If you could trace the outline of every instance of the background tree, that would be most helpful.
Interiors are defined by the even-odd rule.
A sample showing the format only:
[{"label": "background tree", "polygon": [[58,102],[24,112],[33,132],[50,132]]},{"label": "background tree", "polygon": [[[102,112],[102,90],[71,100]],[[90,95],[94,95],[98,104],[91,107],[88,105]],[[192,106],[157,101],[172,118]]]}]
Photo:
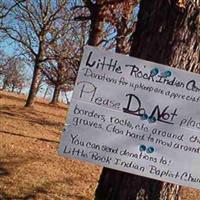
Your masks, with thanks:
[{"label": "background tree", "polygon": [[10,88],[13,93],[16,89],[17,89],[20,94],[25,84],[24,66],[24,64],[21,60],[16,58],[11,58],[13,59],[9,59],[4,66],[1,74],[0,74],[2,78],[3,86],[3,90],[7,88]]},{"label": "background tree", "polygon": [[130,0],[98,0],[94,1],[90,0],[83,0],[81,5],[76,3],[73,7],[74,10],[80,10],[75,18],[75,20],[80,21],[90,21],[89,35],[87,44],[93,46],[97,46],[101,45],[104,40],[103,41],[103,36],[105,32],[105,21],[109,19],[107,18],[112,18],[112,16],[115,12],[117,9],[119,12],[119,6],[117,5],[121,4],[122,7],[124,7],[125,3],[129,1],[129,5],[132,4]]},{"label": "background tree", "polygon": [[77,71],[78,66],[75,68],[65,61],[61,60],[56,60],[58,61],[53,61],[49,64],[50,66],[51,67],[47,67],[44,72],[47,78],[46,83],[47,81],[47,84],[53,87],[54,87],[54,91],[52,99],[50,103],[53,104],[57,104],[59,101],[59,96],[61,91],[65,89],[64,88],[71,84],[74,84],[77,73],[78,69]]},{"label": "background tree", "polygon": [[30,57],[33,63],[34,67],[33,77],[31,86],[27,101],[25,106],[32,106],[34,98],[37,92],[40,79],[42,71],[42,65],[48,58],[46,55],[46,48],[54,41],[59,39],[59,32],[64,30],[67,25],[64,23],[62,23],[63,26],[58,28],[60,29],[55,28],[58,21],[65,21],[66,19],[67,0],[49,1],[40,0],[38,1],[31,0],[27,2],[23,2],[19,4],[17,4],[18,0],[14,0],[10,3],[16,4],[16,6],[11,10],[7,16],[3,21],[3,25],[0,31],[7,36],[17,44],[22,49],[24,53]]},{"label": "background tree", "polygon": [[137,12],[136,8],[139,2],[140,1],[134,0],[136,1],[130,0],[128,0],[117,4],[113,6],[111,5],[109,8],[105,17],[105,20],[107,24],[106,26],[109,27],[110,24],[111,33],[108,32],[107,36],[103,38],[105,41],[104,46],[108,49],[114,48],[117,53],[122,53],[127,54],[130,52],[131,42],[131,36],[133,33],[135,29],[136,25],[136,18]]},{"label": "background tree", "polygon": [[[133,36],[133,41],[130,53],[130,55],[147,60],[172,66],[195,72],[199,72],[200,68],[199,63],[199,31],[199,8],[197,0],[191,1],[190,0],[184,1],[179,1],[175,0],[171,1],[159,0],[142,0],[141,2],[136,31]],[[95,196],[95,200],[135,200],[178,200],[179,198],[180,186],[176,185],[138,176],[105,168],[104,168],[100,178],[99,184]]]},{"label": "background tree", "polygon": [[50,85],[54,87],[54,92],[51,104],[58,104],[59,95],[62,90],[70,85],[74,84],[77,74],[80,62],[81,57],[83,52],[83,48],[86,42],[86,35],[87,31],[86,30],[87,26],[82,23],[78,24],[74,22],[73,17],[73,13],[69,13],[70,17],[71,16],[68,22],[64,22],[68,24],[68,30],[63,33],[65,34],[58,33],[61,34],[59,40],[53,42],[47,49],[47,55],[51,58],[43,67],[43,74],[47,77],[48,81],[46,82]]},{"label": "background tree", "polygon": [[5,72],[6,66],[9,60],[9,58],[2,49],[1,51],[0,49],[0,75],[1,75]]},{"label": "background tree", "polygon": [[70,100],[67,93],[71,92],[71,90],[72,92],[74,88],[74,84],[67,84],[62,90],[63,95],[65,98],[67,104],[70,103]]},{"label": "background tree", "polygon": [[102,39],[103,28],[104,24],[104,17],[102,11],[103,6],[105,6],[101,3],[104,1],[98,0],[94,1],[88,0],[83,0],[82,3],[83,4],[76,5],[72,8],[76,11],[79,9],[80,11],[75,18],[75,20],[80,21],[90,21],[90,24],[89,33],[87,45],[97,46],[99,45]]}]

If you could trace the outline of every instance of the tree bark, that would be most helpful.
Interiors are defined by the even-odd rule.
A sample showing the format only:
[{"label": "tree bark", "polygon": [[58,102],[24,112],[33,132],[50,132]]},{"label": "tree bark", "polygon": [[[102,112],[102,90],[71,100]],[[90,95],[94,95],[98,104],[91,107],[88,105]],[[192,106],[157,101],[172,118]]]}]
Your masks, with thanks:
[{"label": "tree bark", "polygon": [[[197,28],[198,30],[199,11],[190,0],[186,1],[185,7],[179,8],[176,0],[167,1],[165,0],[142,0],[141,2],[136,31],[134,34],[130,55],[147,60],[164,64],[179,68],[196,72],[200,72],[200,68],[198,64],[199,58],[198,33]],[[95,200],[178,200],[179,196],[180,186],[155,180],[109,169],[104,168],[100,177],[99,184],[96,191]],[[192,1],[196,4],[197,0]]]},{"label": "tree bark", "polygon": [[38,63],[36,62],[34,70],[33,77],[29,93],[28,98],[26,102],[25,107],[31,107],[33,105],[35,96],[36,96],[38,89],[39,85],[42,72],[40,67]]},{"label": "tree bark", "polygon": [[50,103],[51,104],[52,104],[56,105],[59,101],[60,89],[59,85],[55,85],[55,87],[53,97]]},{"label": "tree bark", "polygon": [[127,26],[127,19],[124,17],[123,16],[120,22],[120,24],[117,24],[117,28],[116,43],[116,52],[119,53],[126,53],[126,49],[127,47],[125,43],[126,36],[124,34],[125,30]]},{"label": "tree bark", "polygon": [[198,37],[199,15],[199,9],[193,5],[199,1],[197,0],[193,0],[193,4],[190,0],[187,0],[186,3],[185,8],[181,8],[177,6],[177,0],[166,1],[162,0],[151,0],[149,1],[142,1],[141,7],[141,11],[139,15],[139,20],[137,25],[137,29],[133,37],[133,43],[130,54],[132,56],[172,66],[178,68],[195,72],[199,72],[200,68],[198,64],[199,62],[199,44]]},{"label": "tree bark", "polygon": [[101,15],[101,5],[95,4],[93,4],[90,9],[91,17],[91,21],[89,34],[89,38],[87,44],[93,46],[98,46],[100,43],[102,39],[103,25],[103,19]]}]

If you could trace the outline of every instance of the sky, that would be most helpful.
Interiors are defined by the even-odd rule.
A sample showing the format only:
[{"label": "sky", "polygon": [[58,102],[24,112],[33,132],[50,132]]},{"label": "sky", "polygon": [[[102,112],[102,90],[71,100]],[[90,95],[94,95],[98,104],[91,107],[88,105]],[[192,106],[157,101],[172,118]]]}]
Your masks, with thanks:
[{"label": "sky", "polygon": [[[4,41],[0,43],[0,48],[3,49],[6,54],[10,56],[18,54],[21,52],[18,53],[17,51],[17,47],[15,43],[8,40],[4,40]],[[33,67],[32,67],[27,64],[26,64],[24,69],[25,73],[29,78],[30,80],[31,79],[33,72]],[[38,92],[38,96],[43,97],[44,93],[46,89],[46,86],[44,86],[43,89]],[[23,91],[23,93],[28,94],[29,90],[29,89],[27,86]],[[48,99],[49,98],[51,98],[53,93],[53,88],[52,88],[49,93]],[[136,16],[139,10],[139,6],[137,6],[134,13],[136,13]],[[69,100],[72,96],[72,92],[68,93]],[[29,84],[31,84],[31,80],[29,82]],[[136,18],[137,20],[137,15]]]},{"label": "sky", "polygon": [[[8,56],[17,55],[21,53],[19,52],[17,52],[17,47],[14,42],[9,41],[7,40],[3,40],[5,41],[1,42],[0,48],[4,50],[4,51]],[[30,80],[28,83],[30,86],[33,73],[33,67],[32,67],[27,64],[25,64],[25,68],[24,71],[26,75]],[[46,89],[47,87],[47,85],[44,85],[39,91],[37,95],[39,97],[43,97]],[[49,90],[47,94],[47,99],[50,100],[51,100],[53,93],[53,88],[49,88]],[[26,87],[21,91],[26,95],[28,95],[30,87]],[[67,94],[67,98],[68,97],[70,101],[71,100],[73,92],[68,92]],[[60,97],[65,103],[65,97],[62,93],[60,96]],[[0,82],[1,86],[2,84],[2,82]]]}]

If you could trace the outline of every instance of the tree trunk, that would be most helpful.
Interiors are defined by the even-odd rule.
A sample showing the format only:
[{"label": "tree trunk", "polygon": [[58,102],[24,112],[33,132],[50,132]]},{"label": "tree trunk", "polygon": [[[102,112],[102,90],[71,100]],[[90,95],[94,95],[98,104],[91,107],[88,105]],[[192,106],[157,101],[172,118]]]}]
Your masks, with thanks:
[{"label": "tree trunk", "polygon": [[124,35],[126,27],[127,27],[127,19],[124,17],[123,16],[119,24],[116,25],[117,30],[116,41],[116,52],[119,53],[124,53],[128,52],[126,50],[127,47],[125,43],[126,37],[126,35]]},{"label": "tree trunk", "polygon": [[199,54],[198,28],[200,19],[199,14],[199,9],[193,5],[199,1],[197,0],[193,0],[193,4],[190,0],[186,0],[185,8],[181,8],[177,6],[177,0],[166,1],[162,0],[150,0],[148,1],[142,1],[142,9],[139,15],[139,20],[137,25],[137,29],[134,35],[132,48],[130,54],[132,56],[152,61],[195,72],[199,72],[200,68],[198,68]]},{"label": "tree trunk", "polygon": [[5,90],[7,85],[7,81],[5,80],[4,79],[3,84],[2,90]]},{"label": "tree trunk", "polygon": [[18,91],[18,94],[21,94],[23,87],[21,86]]},{"label": "tree trunk", "polygon": [[33,75],[33,77],[30,89],[28,98],[26,102],[25,107],[31,107],[33,105],[35,96],[36,96],[40,81],[41,75],[42,74],[41,69],[37,63],[36,63]]},{"label": "tree trunk", "polygon": [[68,105],[69,101],[67,94],[65,93],[67,92],[64,92],[65,98],[67,102]]},{"label": "tree trunk", "polygon": [[[194,4],[188,0],[185,5],[185,7],[179,8],[176,0],[167,1],[165,0],[142,0],[141,2],[136,31],[133,36],[133,43],[131,49],[130,55],[147,60],[177,67],[192,71],[199,72],[200,70],[198,66],[198,52],[199,54],[198,45],[198,36],[197,29],[199,17],[199,11],[194,5],[198,0],[193,0]],[[178,200],[180,188],[179,186],[139,176],[104,168],[100,177],[99,184],[96,191],[95,200]]]},{"label": "tree trunk", "polygon": [[43,98],[46,99],[47,94],[49,89],[48,85],[47,87],[44,94]]},{"label": "tree trunk", "polygon": [[53,97],[50,103],[50,104],[54,104],[54,105],[58,103],[59,102],[60,88],[58,85],[55,85],[55,87]]},{"label": "tree trunk", "polygon": [[101,6],[96,4],[93,4],[92,8],[90,9],[91,17],[91,21],[89,34],[89,38],[87,44],[93,46],[98,46],[100,43],[102,39],[103,26],[103,22],[101,14]]},{"label": "tree trunk", "polygon": [[12,84],[11,92],[14,92],[15,88],[15,84]]},{"label": "tree trunk", "polygon": [[38,84],[36,92],[36,96],[37,94],[38,93],[41,88],[42,90],[41,85],[43,81],[44,76],[41,72],[39,83],[38,81]]}]

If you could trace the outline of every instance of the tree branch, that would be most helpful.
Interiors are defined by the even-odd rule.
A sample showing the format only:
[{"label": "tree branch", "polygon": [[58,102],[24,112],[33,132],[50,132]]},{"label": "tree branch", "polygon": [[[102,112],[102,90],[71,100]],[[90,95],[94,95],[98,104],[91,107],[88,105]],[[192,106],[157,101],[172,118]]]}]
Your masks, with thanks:
[{"label": "tree branch", "polygon": [[[2,30],[13,40],[20,43],[24,46],[35,56],[37,56],[37,55],[33,49],[24,41],[23,42],[23,37],[21,35],[18,31],[13,29],[14,28],[8,27],[10,28],[2,27],[1,26],[1,30]],[[9,30],[13,31],[14,32],[18,35],[19,38],[16,37],[9,32]]]},{"label": "tree branch", "polygon": [[14,5],[9,8],[5,14],[0,15],[0,19],[1,19],[7,16],[12,9],[18,5],[25,1],[26,0],[18,0]]},{"label": "tree branch", "polygon": [[78,16],[73,19],[76,21],[84,21],[91,20],[91,16]]}]

